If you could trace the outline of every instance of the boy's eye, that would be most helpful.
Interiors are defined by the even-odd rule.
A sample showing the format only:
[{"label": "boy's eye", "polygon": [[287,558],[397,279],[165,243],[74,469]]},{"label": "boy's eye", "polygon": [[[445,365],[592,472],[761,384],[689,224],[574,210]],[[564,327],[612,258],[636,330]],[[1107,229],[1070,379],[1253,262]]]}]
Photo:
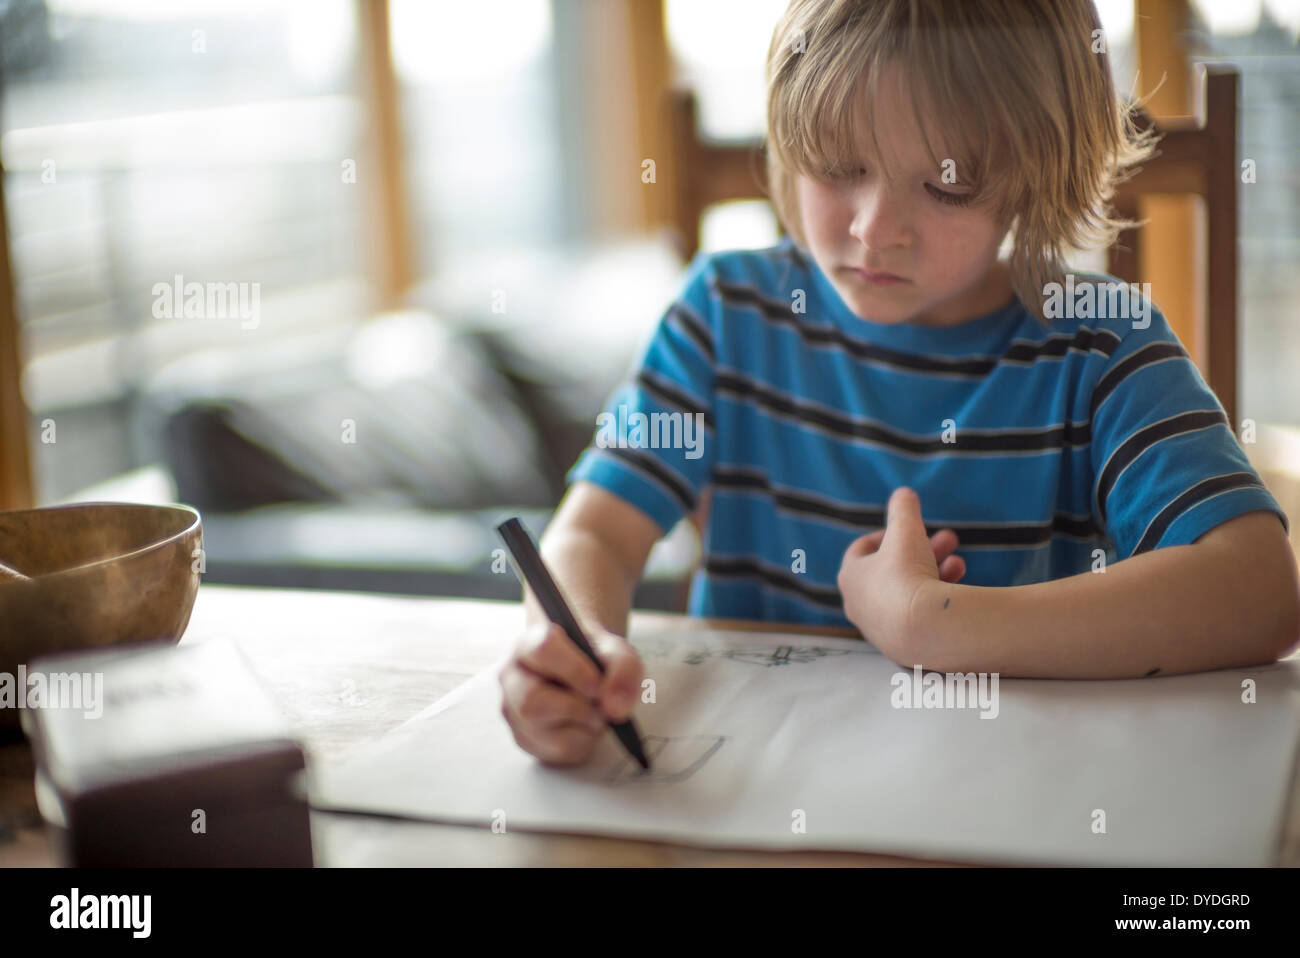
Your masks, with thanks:
[{"label": "boy's eye", "polygon": [[936,200],[948,204],[958,206],[963,206],[969,204],[971,200],[970,194],[956,193],[945,191],[927,183],[926,188]]}]

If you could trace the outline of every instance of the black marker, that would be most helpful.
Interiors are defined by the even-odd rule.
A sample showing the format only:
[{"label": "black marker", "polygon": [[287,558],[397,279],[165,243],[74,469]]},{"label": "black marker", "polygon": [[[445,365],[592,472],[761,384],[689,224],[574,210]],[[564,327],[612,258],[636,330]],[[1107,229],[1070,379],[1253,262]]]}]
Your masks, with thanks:
[{"label": "black marker", "polygon": [[[559,590],[526,529],[518,518],[511,518],[497,526],[497,531],[513,556],[517,573],[537,597],[548,618],[561,626],[572,641],[593,663],[601,674],[605,674],[605,667],[590,645]],[[630,718],[620,723],[608,722],[621,742],[644,769],[650,768],[640,737]]]}]

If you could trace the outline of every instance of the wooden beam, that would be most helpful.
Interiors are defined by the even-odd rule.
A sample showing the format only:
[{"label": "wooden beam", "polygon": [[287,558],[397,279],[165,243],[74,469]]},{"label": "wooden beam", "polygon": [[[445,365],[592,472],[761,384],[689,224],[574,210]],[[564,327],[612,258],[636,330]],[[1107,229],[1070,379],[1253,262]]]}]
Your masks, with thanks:
[{"label": "wooden beam", "polygon": [[28,413],[21,392],[21,341],[16,304],[15,287],[9,254],[9,241],[4,190],[5,173],[0,159],[0,510],[25,509],[35,506],[27,430]]},{"label": "wooden beam", "polygon": [[[1138,215],[1147,221],[1139,247],[1139,273],[1151,286],[1152,296],[1185,346],[1205,373],[1203,292],[1205,277],[1200,267],[1203,242],[1202,202],[1194,197],[1168,195],[1144,197],[1139,204]],[[1189,24],[1188,0],[1135,0],[1137,65],[1144,91],[1152,91],[1145,110],[1157,120],[1191,115],[1194,111],[1190,65],[1183,41]]]},{"label": "wooden beam", "polygon": [[372,252],[371,272],[381,308],[394,308],[401,304],[414,278],[407,206],[407,195],[396,80],[391,55],[389,0],[357,0],[361,54],[363,104],[367,120],[366,135],[368,166],[357,170],[357,181],[367,192],[366,207],[374,242],[368,244]]},{"label": "wooden beam", "polygon": [[[1239,395],[1238,376],[1239,337],[1238,288],[1240,275],[1238,257],[1238,166],[1236,147],[1236,129],[1211,132],[1209,150],[1210,163],[1208,175],[1211,186],[1206,196],[1207,256],[1205,335],[1210,346],[1205,355],[1206,379],[1216,389],[1235,433],[1239,429],[1238,408]],[[1206,103],[1208,116],[1235,114],[1238,97],[1238,78],[1236,72],[1219,76],[1207,76]]]},{"label": "wooden beam", "polygon": [[641,228],[657,229],[671,225],[674,219],[674,198],[671,180],[676,171],[668,168],[672,160],[671,73],[671,59],[667,42],[663,0],[621,0],[627,4],[635,102],[637,149],[640,160],[652,159],[656,161],[656,183],[641,183]]}]

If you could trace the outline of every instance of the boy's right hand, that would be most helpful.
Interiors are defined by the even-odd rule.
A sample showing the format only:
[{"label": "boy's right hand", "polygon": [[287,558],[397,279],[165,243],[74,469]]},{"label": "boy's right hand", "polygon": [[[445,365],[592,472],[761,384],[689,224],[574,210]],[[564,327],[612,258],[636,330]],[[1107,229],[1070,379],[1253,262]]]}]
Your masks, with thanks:
[{"label": "boy's right hand", "polygon": [[601,735],[609,728],[609,721],[624,721],[633,710],[642,680],[642,664],[633,646],[622,637],[606,631],[589,634],[589,642],[606,669],[603,676],[557,624],[546,622],[527,627],[513,653],[498,674],[503,693],[502,713],[520,747],[549,765],[581,765],[589,759]]}]

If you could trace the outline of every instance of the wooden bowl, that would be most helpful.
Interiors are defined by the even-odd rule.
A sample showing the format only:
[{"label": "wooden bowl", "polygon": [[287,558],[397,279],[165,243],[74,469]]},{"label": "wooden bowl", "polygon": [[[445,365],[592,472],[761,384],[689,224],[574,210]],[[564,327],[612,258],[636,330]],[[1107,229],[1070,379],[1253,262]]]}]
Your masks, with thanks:
[{"label": "wooden bowl", "polygon": [[[0,574],[0,673],[8,673],[17,682],[17,667],[42,654],[143,641],[178,643],[188,623],[200,580],[201,516],[192,507],[94,502],[0,512],[0,560],[12,574]],[[0,728],[18,728],[19,708],[0,708]]]}]

